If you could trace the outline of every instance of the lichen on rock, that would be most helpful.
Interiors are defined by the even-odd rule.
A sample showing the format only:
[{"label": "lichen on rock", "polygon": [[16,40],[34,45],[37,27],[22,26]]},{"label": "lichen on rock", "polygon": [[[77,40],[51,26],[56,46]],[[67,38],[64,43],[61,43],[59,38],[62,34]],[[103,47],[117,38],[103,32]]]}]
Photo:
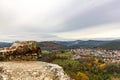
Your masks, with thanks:
[{"label": "lichen on rock", "polygon": [[31,60],[29,61],[33,60],[31,61],[36,60],[41,56],[41,50],[39,46],[36,41],[21,41],[19,42],[12,43],[14,44],[10,47],[0,49],[0,60],[4,61],[19,60],[28,60],[26,61]]}]

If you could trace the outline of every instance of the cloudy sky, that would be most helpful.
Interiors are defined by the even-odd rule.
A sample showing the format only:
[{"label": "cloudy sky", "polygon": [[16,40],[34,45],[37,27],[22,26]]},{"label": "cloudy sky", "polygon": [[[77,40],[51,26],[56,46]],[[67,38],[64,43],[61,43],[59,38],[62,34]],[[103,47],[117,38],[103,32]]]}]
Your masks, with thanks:
[{"label": "cloudy sky", "polygon": [[120,39],[120,0],[0,0],[0,41],[7,41],[26,40],[35,40],[39,41],[56,40],[76,40],[81,39],[79,40],[99,39]]}]

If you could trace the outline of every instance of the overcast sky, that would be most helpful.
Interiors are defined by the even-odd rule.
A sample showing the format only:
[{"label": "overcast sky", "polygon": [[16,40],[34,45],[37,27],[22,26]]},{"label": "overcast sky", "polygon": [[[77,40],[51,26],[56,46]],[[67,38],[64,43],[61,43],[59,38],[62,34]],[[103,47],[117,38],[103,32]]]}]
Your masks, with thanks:
[{"label": "overcast sky", "polygon": [[0,0],[0,41],[7,41],[26,40],[35,40],[39,41],[56,40],[76,40],[81,39],[79,40],[99,39],[120,39],[120,0]]}]

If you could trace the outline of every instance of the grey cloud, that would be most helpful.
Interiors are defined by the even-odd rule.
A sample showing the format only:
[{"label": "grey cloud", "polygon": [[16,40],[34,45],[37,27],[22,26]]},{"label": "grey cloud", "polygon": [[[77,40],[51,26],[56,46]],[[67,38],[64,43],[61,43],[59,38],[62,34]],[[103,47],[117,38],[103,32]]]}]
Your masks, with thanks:
[{"label": "grey cloud", "polygon": [[[70,0],[71,2],[68,6],[66,2],[65,4],[67,5],[61,6],[63,8],[57,8],[59,9],[55,11],[55,10],[48,15],[47,15],[43,21],[44,22],[40,22],[39,19],[41,19],[41,15],[39,18],[39,14],[35,17],[38,17],[38,19],[35,19],[35,21],[37,25],[31,25],[31,23],[28,24],[28,26],[22,27],[18,27],[19,25],[15,26],[19,28],[20,28],[19,31],[22,30],[20,31],[35,32],[44,32],[42,33],[51,32],[59,32],[68,31],[72,30],[79,29],[90,26],[92,26],[101,22],[101,25],[103,21],[104,23],[105,18],[102,19],[101,15],[99,14],[103,14],[104,16],[104,12],[102,12],[104,7],[104,5],[101,5],[101,7],[98,7],[94,9],[92,9],[83,13],[82,15],[78,13],[80,13],[79,7],[80,8],[81,8],[80,4],[83,5],[80,3],[86,3],[91,1],[85,0],[80,0],[74,1]],[[1,24],[4,23],[1,21],[7,22],[4,24],[15,23],[12,20],[16,21],[15,20],[16,16],[13,14],[16,13],[11,11],[13,10],[9,10],[12,12],[7,12],[5,16],[10,16],[6,18],[8,19],[3,18],[6,20],[0,20]],[[110,4],[112,5],[108,4],[107,5],[109,10],[109,7],[113,6],[115,3]],[[50,25],[48,24],[52,23],[52,25]],[[101,9],[100,11],[97,9]],[[101,13],[98,12],[102,11],[101,12]],[[96,20],[97,18],[98,20],[98,21]],[[91,0],[93,1],[95,0]],[[9,11],[8,9],[7,11]],[[47,23],[47,27],[46,25]],[[89,10],[89,7],[88,8]],[[76,14],[77,12],[77,15]],[[35,27],[36,26],[38,27]],[[54,26],[56,27],[53,27]]]},{"label": "grey cloud", "polygon": [[9,41],[10,39],[10,41],[23,40],[35,40],[39,41],[50,40],[60,40],[61,38],[56,36],[56,35],[44,33],[30,33],[26,32],[24,33],[15,33],[7,34],[3,34],[0,39],[0,41],[5,41],[3,40],[7,41],[5,40]]},{"label": "grey cloud", "polygon": [[61,31],[67,31],[80,29],[85,28],[89,28],[93,26],[105,24],[120,22],[120,14],[119,16],[120,12],[120,1],[116,0],[110,3],[105,4],[98,7],[96,7],[90,10],[86,11],[82,14],[78,15],[80,14],[76,15],[77,16],[70,19],[72,20],[70,20],[65,23],[67,25],[62,25],[60,26],[65,26],[63,30]]},{"label": "grey cloud", "polygon": [[15,16],[14,11],[8,8],[3,9],[3,7],[2,9],[0,5],[0,27],[7,27],[5,26],[9,25],[14,22],[14,21],[16,17],[16,14]]},{"label": "grey cloud", "polygon": [[[66,0],[63,7],[61,4],[56,8],[54,8],[58,10],[54,10],[48,13],[45,14],[47,15],[40,15],[41,11],[38,7],[38,12],[40,13],[35,12],[34,14],[31,14],[26,17],[25,17],[23,12],[22,16],[19,12],[17,14],[16,11],[17,10],[19,10],[15,7],[11,7],[10,9],[5,7],[6,8],[2,8],[1,4],[0,7],[0,32],[6,33],[5,32],[9,33],[13,33],[11,35],[7,34],[4,34],[5,37],[6,35],[9,39],[13,40],[18,39],[29,39],[44,40],[44,39],[48,40],[52,40],[63,39],[54,35],[53,34],[61,32],[65,32],[75,30],[86,28],[90,28],[93,26],[105,24],[114,23],[120,22],[120,1],[118,0],[112,0],[112,2],[108,2],[104,4],[93,8],[89,8],[87,5],[88,3],[86,2],[91,2],[88,0],[69,0],[71,1],[68,5],[67,3],[70,1],[68,0],[68,2]],[[83,6],[81,6],[83,2],[80,1],[84,1],[84,5],[85,5],[87,9],[86,8],[85,12],[83,7],[83,11],[81,14],[81,10]],[[101,0],[98,0],[94,3],[99,4],[99,3],[96,2],[98,1],[98,2]],[[31,10],[30,10],[31,13],[33,11]],[[90,1],[95,1],[95,0],[93,0]],[[24,19],[24,17],[25,18],[25,22]],[[24,9],[23,11],[25,11]],[[27,11],[29,12],[29,10]],[[30,17],[30,21],[29,19]],[[2,35],[1,33],[0,35]],[[3,9],[5,10],[2,10]],[[15,12],[14,10],[15,9]],[[21,11],[22,13],[22,10]],[[34,17],[31,17],[32,16]]]}]

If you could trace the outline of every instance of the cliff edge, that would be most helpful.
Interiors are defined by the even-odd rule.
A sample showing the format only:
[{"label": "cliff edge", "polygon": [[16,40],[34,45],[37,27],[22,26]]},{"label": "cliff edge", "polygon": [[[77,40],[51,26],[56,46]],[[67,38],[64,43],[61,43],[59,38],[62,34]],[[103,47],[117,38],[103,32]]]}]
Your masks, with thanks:
[{"label": "cliff edge", "polygon": [[0,62],[0,80],[71,80],[71,78],[63,71],[62,67],[59,66],[55,64],[45,63],[47,62],[33,61],[11,61],[13,62],[9,61],[11,62]]}]

